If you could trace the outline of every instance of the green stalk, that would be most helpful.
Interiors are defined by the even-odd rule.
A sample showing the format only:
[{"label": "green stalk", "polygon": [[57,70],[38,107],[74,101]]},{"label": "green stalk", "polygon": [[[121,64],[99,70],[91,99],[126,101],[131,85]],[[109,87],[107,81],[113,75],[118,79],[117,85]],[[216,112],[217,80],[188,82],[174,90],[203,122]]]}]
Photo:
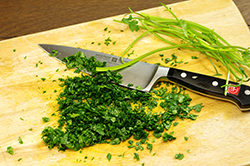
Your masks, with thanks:
[{"label": "green stalk", "polygon": [[126,67],[130,66],[146,57],[155,53],[160,52],[166,50],[177,48],[184,47],[182,46],[186,46],[189,44],[179,44],[181,45],[176,45],[172,46],[164,47],[157,49],[154,50],[144,54],[126,63],[124,63],[120,65],[109,67],[98,67],[97,66],[96,71],[100,72],[113,71],[122,69]]},{"label": "green stalk", "polygon": [[[241,81],[240,86],[243,81],[249,81],[248,76],[240,65],[250,67],[250,53],[249,48],[246,48],[238,46],[234,46],[230,45],[227,41],[214,31],[204,26],[197,23],[181,19],[178,18],[166,5],[162,4],[166,9],[175,19],[168,18],[164,18],[150,15],[143,13],[136,13],[129,9],[131,13],[136,16],[134,17],[130,16],[129,18],[121,21],[115,20],[117,22],[128,24],[130,29],[132,26],[136,26],[141,29],[145,29],[146,31],[133,41],[122,54],[122,57],[129,51],[136,42],[147,34],[150,33],[154,35],[157,38],[164,42],[167,46],[162,48],[156,49],[138,57],[131,61],[121,65],[113,67],[97,68],[97,71],[117,70],[129,66],[146,57],[154,53],[165,50],[173,48],[182,48],[201,52],[205,54],[213,66],[218,76],[219,72],[213,62],[210,58],[213,58],[221,62],[227,69],[227,82],[225,86],[225,95],[227,88],[230,74],[232,74],[237,80]],[[185,44],[174,43],[167,39],[165,36],[179,39],[181,43]],[[139,21],[141,25],[134,25]],[[237,76],[238,73],[241,77]]]}]

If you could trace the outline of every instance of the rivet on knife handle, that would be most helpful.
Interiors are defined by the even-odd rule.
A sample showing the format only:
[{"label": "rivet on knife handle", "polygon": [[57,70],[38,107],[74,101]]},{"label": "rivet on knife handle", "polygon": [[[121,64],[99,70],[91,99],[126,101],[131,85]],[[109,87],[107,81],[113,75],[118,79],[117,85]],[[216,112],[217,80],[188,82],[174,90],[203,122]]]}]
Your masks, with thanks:
[{"label": "rivet on knife handle", "polygon": [[[227,91],[227,95],[225,97],[224,92],[225,88],[221,88],[221,86],[226,84],[226,80],[221,79],[214,77],[209,76],[195,73],[178,69],[170,68],[170,69],[167,75],[168,80],[169,80],[187,88],[194,91],[213,97],[217,97],[234,103],[243,111],[249,111],[250,109],[250,86],[242,85],[238,87],[229,86]],[[232,82],[228,82],[231,84],[236,84],[238,83]]]}]

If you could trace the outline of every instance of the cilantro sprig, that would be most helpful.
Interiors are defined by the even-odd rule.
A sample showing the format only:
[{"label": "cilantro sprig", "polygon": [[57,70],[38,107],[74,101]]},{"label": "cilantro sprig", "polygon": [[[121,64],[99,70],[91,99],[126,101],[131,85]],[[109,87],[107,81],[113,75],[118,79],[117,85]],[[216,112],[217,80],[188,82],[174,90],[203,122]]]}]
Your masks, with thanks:
[{"label": "cilantro sprig", "polygon": [[[222,87],[225,87],[225,96],[227,93],[227,87],[230,86],[229,81],[231,73],[235,79],[240,83],[234,86],[239,86],[245,81],[249,81],[250,79],[248,75],[245,71],[243,67],[250,67],[250,53],[249,48],[245,48],[240,46],[234,46],[228,43],[226,40],[213,30],[206,27],[197,23],[182,19],[179,19],[166,5],[162,4],[173,17],[174,18],[166,18],[155,16],[140,12],[141,13],[133,12],[129,7],[130,14],[127,18],[125,17],[120,21],[115,19],[114,21],[128,25],[131,31],[139,31],[140,28],[146,30],[130,44],[122,54],[122,57],[142,38],[146,36],[149,32],[157,38],[164,42],[167,46],[150,51],[138,57],[127,63],[124,63],[120,65],[112,67],[98,67],[96,71],[118,70],[129,66],[141,60],[146,57],[159,52],[166,50],[180,48],[198,51],[206,55],[206,56],[211,63],[215,70],[217,76],[221,75],[218,71],[215,64],[213,63],[212,59],[216,60],[226,67],[227,71],[226,82]],[[179,39],[179,42],[174,43],[170,38]]]}]

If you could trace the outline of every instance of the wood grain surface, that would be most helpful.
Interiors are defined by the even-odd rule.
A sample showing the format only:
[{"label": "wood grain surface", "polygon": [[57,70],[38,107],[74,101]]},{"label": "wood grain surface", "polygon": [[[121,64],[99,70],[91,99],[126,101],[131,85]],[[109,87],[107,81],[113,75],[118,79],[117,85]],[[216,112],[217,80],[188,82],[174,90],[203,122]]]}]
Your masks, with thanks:
[{"label": "wood grain surface", "polygon": [[[127,0],[104,0],[106,1],[94,0],[89,1],[85,0],[84,1],[72,0],[54,0],[50,1],[44,0],[37,1],[31,0],[26,0],[22,1],[16,0],[0,0],[0,40],[2,40],[16,37],[34,33],[71,25],[113,16],[121,14],[128,12],[128,7],[130,7],[135,11],[142,10],[154,7],[159,6],[159,2],[169,4],[184,1],[182,0],[163,0],[159,1],[149,0],[139,0],[135,1]],[[250,25],[250,0],[234,0],[239,9],[248,25]]]}]

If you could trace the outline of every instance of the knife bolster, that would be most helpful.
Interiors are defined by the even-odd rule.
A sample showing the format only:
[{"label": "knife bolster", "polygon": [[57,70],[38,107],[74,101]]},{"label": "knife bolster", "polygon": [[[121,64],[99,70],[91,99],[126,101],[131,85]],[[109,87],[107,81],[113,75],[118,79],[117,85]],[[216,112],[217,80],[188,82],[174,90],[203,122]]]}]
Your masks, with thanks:
[{"label": "knife bolster", "polygon": [[168,73],[170,68],[169,68],[158,66],[158,67],[153,77],[147,86],[141,91],[148,92],[153,88],[153,86],[162,79],[165,79],[163,78],[167,79],[167,73]]}]

